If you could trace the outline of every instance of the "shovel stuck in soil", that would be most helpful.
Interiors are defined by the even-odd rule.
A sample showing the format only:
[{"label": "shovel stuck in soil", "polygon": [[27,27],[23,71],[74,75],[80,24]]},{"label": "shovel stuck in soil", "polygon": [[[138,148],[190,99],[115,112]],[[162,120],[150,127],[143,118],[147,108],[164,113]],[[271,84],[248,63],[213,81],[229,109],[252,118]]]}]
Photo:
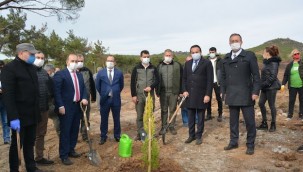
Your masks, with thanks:
[{"label": "shovel stuck in soil", "polygon": [[21,165],[21,151],[20,138],[20,134],[17,130],[16,132],[17,144],[18,158],[18,163],[19,167],[18,165],[18,171],[21,172],[22,172]]},{"label": "shovel stuck in soil", "polygon": [[167,144],[165,142],[165,137],[167,130],[172,122],[173,120],[176,116],[178,112],[181,107],[181,106],[185,100],[186,98],[187,97],[182,97],[182,98],[176,109],[176,110],[171,118],[170,118],[168,123],[164,130],[163,135],[162,133],[162,137],[163,145]]},{"label": "shovel stuck in soil", "polygon": [[96,166],[100,166],[101,162],[101,158],[98,152],[94,149],[93,150],[93,146],[92,141],[90,137],[90,133],[86,115],[87,106],[80,104],[81,109],[83,113],[85,124],[85,126],[87,130],[87,134],[89,145],[89,150],[88,155],[87,155],[89,160],[92,165]]}]

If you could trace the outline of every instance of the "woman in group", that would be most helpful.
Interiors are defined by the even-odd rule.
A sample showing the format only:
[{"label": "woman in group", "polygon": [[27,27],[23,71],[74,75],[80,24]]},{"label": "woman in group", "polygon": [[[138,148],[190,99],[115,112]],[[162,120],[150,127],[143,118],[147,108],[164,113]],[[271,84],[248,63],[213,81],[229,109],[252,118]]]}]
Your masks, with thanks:
[{"label": "woman in group", "polygon": [[284,89],[284,85],[288,82],[289,94],[289,109],[287,118],[288,120],[292,119],[295,102],[298,93],[299,95],[299,118],[303,120],[303,88],[302,81],[300,77],[299,70],[299,65],[302,65],[300,57],[300,52],[296,49],[295,49],[291,52],[291,56],[293,59],[286,67],[283,80],[281,89],[283,90]]},{"label": "woman in group", "polygon": [[262,115],[262,122],[260,126],[257,128],[260,130],[268,130],[267,118],[266,113],[266,109],[265,104],[267,100],[271,111],[271,125],[269,131],[273,133],[276,129],[276,110],[275,103],[277,90],[281,89],[281,85],[277,77],[278,72],[279,64],[281,60],[279,56],[279,51],[277,46],[269,46],[271,47],[266,47],[263,53],[263,67],[261,71],[261,93],[259,101],[259,105]]}]

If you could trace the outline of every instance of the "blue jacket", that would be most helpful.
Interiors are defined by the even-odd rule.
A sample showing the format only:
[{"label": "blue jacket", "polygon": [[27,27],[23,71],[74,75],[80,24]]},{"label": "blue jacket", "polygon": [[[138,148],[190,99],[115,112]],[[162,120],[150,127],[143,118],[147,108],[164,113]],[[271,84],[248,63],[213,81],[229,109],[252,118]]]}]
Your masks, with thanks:
[{"label": "blue jacket", "polygon": [[100,97],[100,105],[102,106],[108,99],[110,90],[112,90],[113,107],[114,106],[121,106],[121,98],[120,94],[122,90],[124,87],[124,80],[122,71],[116,68],[114,68],[114,75],[112,80],[112,84],[111,85],[107,74],[107,68],[104,68],[98,72],[95,83],[96,83],[96,88],[99,93]]},{"label": "blue jacket", "polygon": [[[54,85],[54,89],[55,107],[55,111],[58,112],[58,108],[62,106],[64,106],[66,111],[72,105],[75,92],[73,83],[69,70],[66,68],[55,74],[53,79]],[[76,72],[79,83],[80,97],[80,101],[83,99],[87,99],[87,93],[85,88],[83,76],[78,72]]]}]

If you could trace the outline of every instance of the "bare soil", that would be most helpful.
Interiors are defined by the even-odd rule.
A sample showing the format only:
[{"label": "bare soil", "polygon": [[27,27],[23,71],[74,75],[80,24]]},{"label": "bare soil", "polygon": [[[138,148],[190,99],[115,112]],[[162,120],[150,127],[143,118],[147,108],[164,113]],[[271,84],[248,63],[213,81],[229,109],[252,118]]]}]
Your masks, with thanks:
[{"label": "bare soil", "polygon": [[[258,171],[262,172],[281,171],[292,171],[296,172],[303,171],[303,154],[296,153],[296,149],[303,144],[303,121],[298,119],[298,100],[295,106],[294,118],[290,121],[285,121],[288,108],[288,89],[284,92],[278,92],[277,97],[277,131],[273,133],[262,131],[257,131],[255,154],[251,156],[245,154],[246,148],[246,131],[242,117],[240,120],[240,133],[239,148],[229,151],[222,150],[229,143],[229,116],[228,107],[224,107],[224,117],[223,122],[217,122],[216,118],[210,121],[205,122],[205,131],[203,135],[203,143],[197,147],[194,142],[190,144],[183,144],[188,136],[188,129],[182,126],[180,111],[177,117],[177,127],[178,134],[174,136],[170,134],[166,135],[167,145],[163,145],[161,137],[157,137],[160,149],[160,168],[154,171],[164,172],[201,171]],[[111,172],[115,171],[130,171],[134,172],[147,171],[143,166],[141,158],[142,156],[141,149],[142,143],[138,141],[134,141],[133,146],[133,155],[129,158],[121,158],[118,154],[118,144],[113,137],[113,121],[110,116],[109,123],[110,129],[107,142],[102,146],[98,144],[100,136],[100,115],[97,108],[96,103],[92,103],[91,122],[92,136],[95,148],[101,156],[102,162],[101,167],[95,167],[90,165],[86,154],[89,150],[86,142],[82,141],[81,135],[79,135],[78,143],[75,150],[83,154],[80,158],[71,160],[75,163],[71,166],[63,166],[59,158],[58,147],[58,139],[51,120],[49,120],[47,135],[45,139],[45,157],[54,160],[55,164],[51,166],[37,166],[41,169],[46,171],[67,172],[88,172],[107,171]],[[134,105],[131,101],[129,85],[129,75],[125,75],[125,88],[122,94],[122,104],[121,119],[122,133],[128,134],[131,138],[135,138],[136,134],[136,115]],[[0,145],[0,172],[9,172],[8,156],[9,146],[2,143]],[[156,103],[155,113],[157,124],[157,130],[160,131],[160,116],[159,101],[157,98]],[[257,126],[261,121],[261,114],[257,105],[255,105]],[[213,96],[213,117],[217,116],[216,100]],[[279,75],[281,81],[284,70],[285,64],[281,64]],[[268,109],[269,119],[271,119],[269,110]],[[24,162],[23,162],[23,168],[25,172]],[[2,128],[0,134],[2,135]]]}]

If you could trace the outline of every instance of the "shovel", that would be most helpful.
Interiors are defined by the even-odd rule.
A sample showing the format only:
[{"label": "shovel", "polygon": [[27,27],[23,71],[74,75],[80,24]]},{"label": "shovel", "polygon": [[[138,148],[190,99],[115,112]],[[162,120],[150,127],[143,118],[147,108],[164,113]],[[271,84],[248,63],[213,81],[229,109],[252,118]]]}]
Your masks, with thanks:
[{"label": "shovel", "polygon": [[17,144],[18,158],[18,163],[19,167],[18,165],[18,171],[21,172],[22,171],[21,166],[21,153],[20,138],[20,133],[17,131],[16,130]]},{"label": "shovel", "polygon": [[180,102],[177,106],[176,110],[171,118],[170,118],[168,123],[164,130],[163,135],[162,133],[162,137],[163,145],[167,144],[165,142],[165,137],[167,130],[172,122],[173,120],[176,116],[178,112],[181,107],[181,106],[185,100],[186,98],[187,97],[182,97],[181,101]]},{"label": "shovel", "polygon": [[93,148],[92,141],[90,137],[90,128],[89,130],[86,114],[87,106],[80,104],[81,109],[83,112],[83,116],[85,117],[83,117],[85,122],[85,126],[87,131],[87,134],[89,146],[88,158],[91,164],[95,166],[100,166],[101,162],[101,158],[98,152],[94,149]]}]

